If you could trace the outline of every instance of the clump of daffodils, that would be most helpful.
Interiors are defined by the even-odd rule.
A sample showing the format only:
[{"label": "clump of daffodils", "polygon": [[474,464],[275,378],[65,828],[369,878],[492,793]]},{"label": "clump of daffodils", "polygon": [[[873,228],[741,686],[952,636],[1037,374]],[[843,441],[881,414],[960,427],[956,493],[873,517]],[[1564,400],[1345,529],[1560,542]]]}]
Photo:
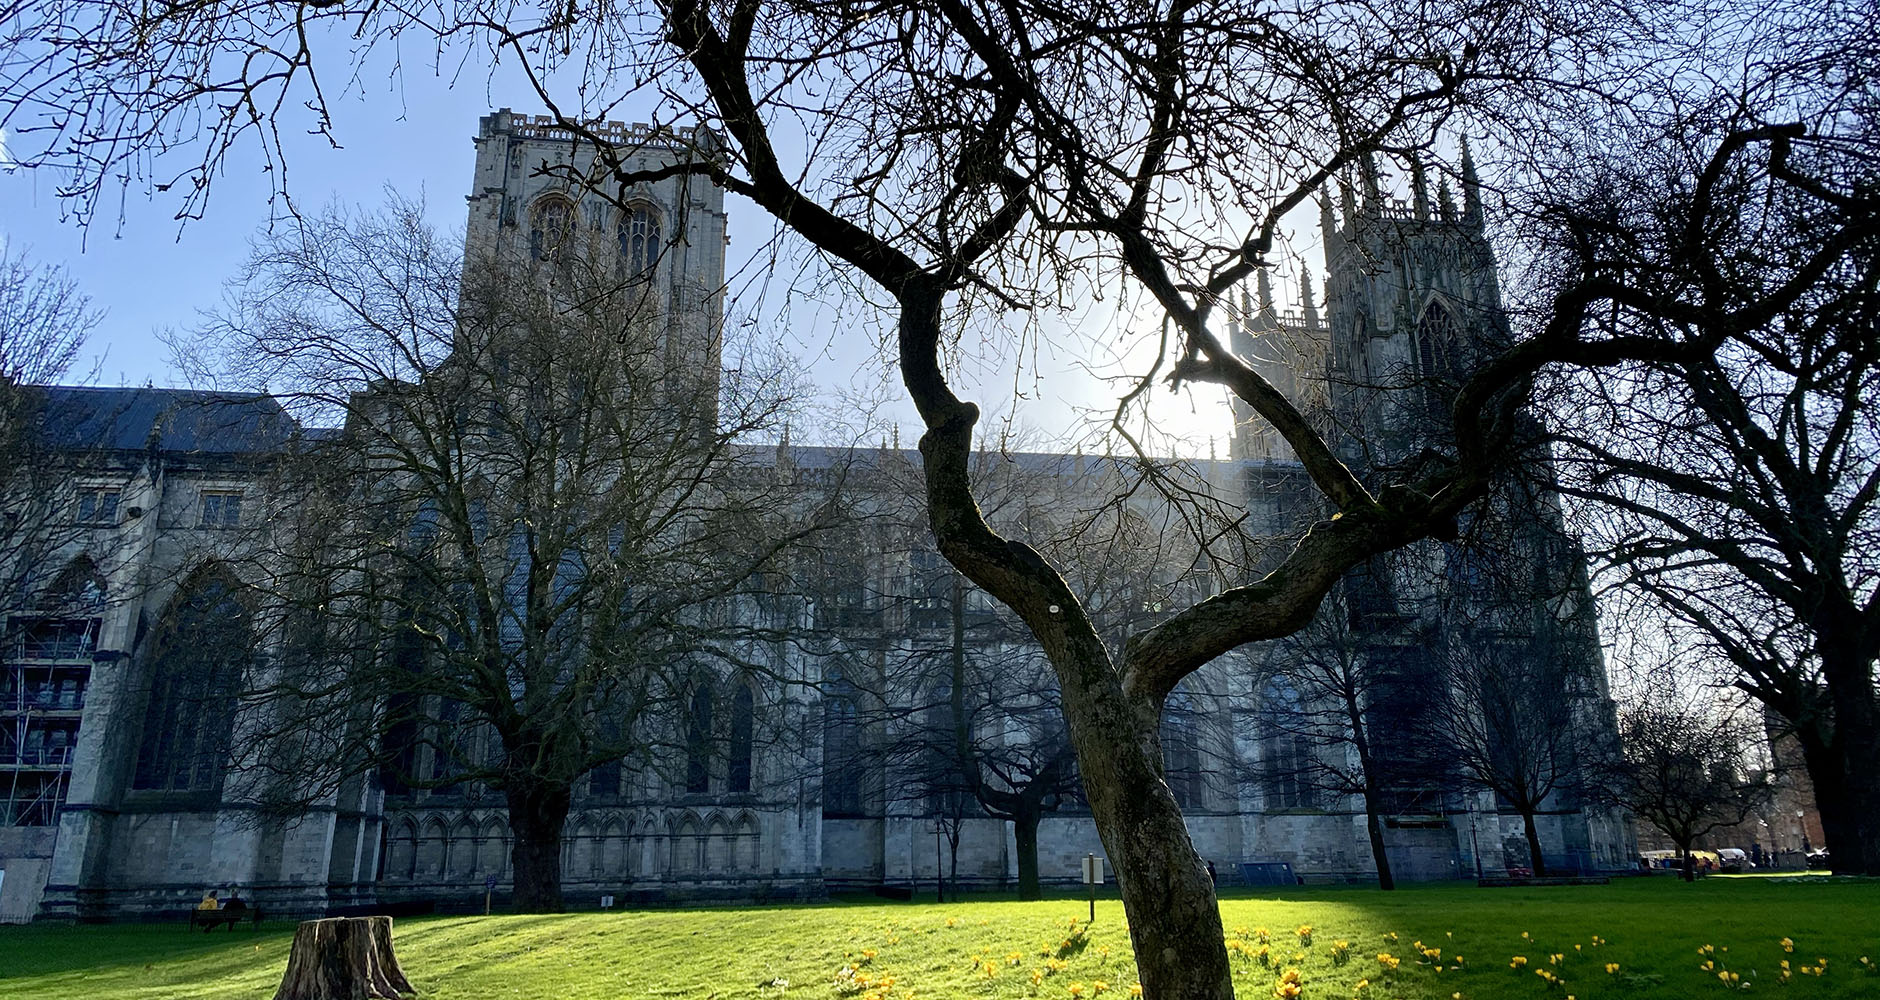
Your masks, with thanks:
[{"label": "clump of daffodils", "polygon": [[833,984],[838,995],[847,997],[860,995],[866,1000],[871,997],[885,996],[886,992],[893,987],[896,981],[892,976],[876,977],[865,971],[862,965],[852,962],[839,968],[833,978]]}]

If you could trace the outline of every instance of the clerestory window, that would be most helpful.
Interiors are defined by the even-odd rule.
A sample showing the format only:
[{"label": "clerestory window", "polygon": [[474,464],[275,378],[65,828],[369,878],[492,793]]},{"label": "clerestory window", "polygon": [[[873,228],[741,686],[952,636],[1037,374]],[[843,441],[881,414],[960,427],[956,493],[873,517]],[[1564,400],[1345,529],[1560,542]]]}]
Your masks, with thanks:
[{"label": "clerestory window", "polygon": [[90,525],[110,525],[116,523],[121,491],[114,487],[88,487],[79,489],[76,518],[79,523]]},{"label": "clerestory window", "polygon": [[200,495],[200,513],[199,528],[231,528],[240,526],[243,494],[239,491],[215,490],[203,490]]}]

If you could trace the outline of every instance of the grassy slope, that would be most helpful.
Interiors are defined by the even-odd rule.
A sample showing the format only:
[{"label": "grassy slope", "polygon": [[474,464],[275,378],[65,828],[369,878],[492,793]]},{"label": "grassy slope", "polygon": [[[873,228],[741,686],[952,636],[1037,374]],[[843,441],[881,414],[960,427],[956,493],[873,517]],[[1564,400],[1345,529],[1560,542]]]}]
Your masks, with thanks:
[{"label": "grassy slope", "polygon": [[[1307,998],[1411,998],[1639,998],[1721,996],[1727,990],[1699,964],[1712,959],[1754,985],[1749,993],[1818,1000],[1880,997],[1880,978],[1861,967],[1862,955],[1880,961],[1880,883],[1711,879],[1691,887],[1653,878],[1600,887],[1484,891],[1465,885],[1416,887],[1390,895],[1363,889],[1311,889],[1225,899],[1224,922],[1249,951],[1258,951],[1257,928],[1269,928],[1271,969],[1247,955],[1236,956],[1242,998],[1272,998],[1280,966],[1299,965]],[[1064,943],[1067,919],[1085,915],[1082,901],[1061,899],[1040,903],[872,904],[405,920],[397,926],[402,965],[425,997],[440,1000],[597,1000],[628,997],[743,997],[824,1000],[880,994],[883,1000],[1028,997],[1069,998],[1078,983],[1084,1000],[1096,1000],[1098,981],[1110,986],[1102,1000],[1124,1000],[1135,979],[1117,902],[1102,900],[1087,944],[1035,987],[1031,978]],[[242,1000],[271,997],[284,965],[292,927],[282,924],[251,932],[190,933],[178,926],[0,927],[0,997],[15,1000],[88,998]],[[832,975],[870,950],[877,952],[859,971],[864,979],[893,976],[895,984],[838,990]],[[1782,959],[1798,972],[1826,956],[1826,974],[1778,982]],[[1554,988],[1533,973],[1557,953],[1565,956],[1554,969],[1567,985]],[[1383,975],[1380,951],[1402,960],[1395,974]],[[1313,925],[1312,945],[1302,947],[1294,931],[1301,923]],[[1333,942],[1350,941],[1348,961],[1333,961]],[[1419,957],[1414,942],[1443,951],[1439,961]],[[1785,935],[1797,943],[1792,955],[1778,944]],[[1721,948],[1714,957],[1697,954],[1706,943]],[[1516,954],[1529,959],[1525,969],[1509,968]]]}]

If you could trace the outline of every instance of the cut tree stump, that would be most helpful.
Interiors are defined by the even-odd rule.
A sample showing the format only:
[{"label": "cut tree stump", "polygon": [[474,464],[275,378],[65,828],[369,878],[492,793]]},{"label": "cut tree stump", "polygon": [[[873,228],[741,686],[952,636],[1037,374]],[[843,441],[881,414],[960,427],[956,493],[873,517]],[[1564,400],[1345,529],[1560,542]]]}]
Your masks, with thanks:
[{"label": "cut tree stump", "polygon": [[382,916],[317,919],[299,923],[293,942],[290,958],[275,1000],[399,1000],[400,994],[415,992],[400,968],[393,949],[391,917]]}]

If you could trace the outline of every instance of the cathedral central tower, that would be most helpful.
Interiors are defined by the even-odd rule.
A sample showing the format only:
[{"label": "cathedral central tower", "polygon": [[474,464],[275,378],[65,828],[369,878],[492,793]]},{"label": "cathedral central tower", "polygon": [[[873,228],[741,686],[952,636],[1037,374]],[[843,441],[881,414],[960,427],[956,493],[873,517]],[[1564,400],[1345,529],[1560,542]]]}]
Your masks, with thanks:
[{"label": "cathedral central tower", "polygon": [[506,108],[480,118],[466,232],[466,265],[501,261],[503,266],[569,267],[577,256],[586,271],[635,288],[633,317],[622,319],[650,336],[666,372],[717,381],[720,364],[727,236],[723,190],[704,177],[682,172],[653,181],[621,182],[613,166],[625,173],[653,172],[715,156],[719,140],[708,128],[672,129],[610,121],[589,124],[585,134],[560,126],[552,117],[520,115]]}]

